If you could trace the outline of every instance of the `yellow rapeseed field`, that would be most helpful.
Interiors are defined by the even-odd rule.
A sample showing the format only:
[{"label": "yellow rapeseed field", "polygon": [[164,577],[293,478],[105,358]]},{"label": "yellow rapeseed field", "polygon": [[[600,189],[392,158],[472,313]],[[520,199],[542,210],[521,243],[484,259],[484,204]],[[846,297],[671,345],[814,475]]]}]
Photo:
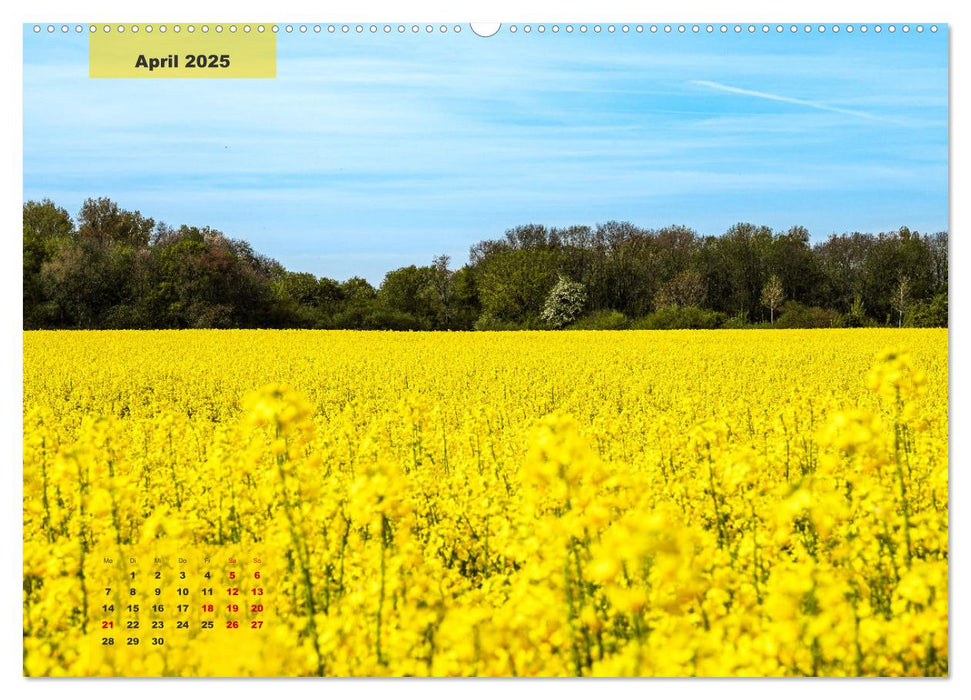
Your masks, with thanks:
[{"label": "yellow rapeseed field", "polygon": [[[940,675],[948,673],[948,389],[947,330],[422,333],[267,331],[24,332],[24,673],[30,675],[701,675]],[[240,606],[261,607],[261,628],[231,628],[225,565],[204,580],[205,555],[215,563],[259,557],[260,586],[247,569]],[[156,594],[149,565],[129,573],[126,562],[152,557],[167,567]],[[212,629],[203,628],[205,586],[215,590]],[[126,644],[135,622],[140,645]],[[164,619],[164,645],[154,634]]]}]

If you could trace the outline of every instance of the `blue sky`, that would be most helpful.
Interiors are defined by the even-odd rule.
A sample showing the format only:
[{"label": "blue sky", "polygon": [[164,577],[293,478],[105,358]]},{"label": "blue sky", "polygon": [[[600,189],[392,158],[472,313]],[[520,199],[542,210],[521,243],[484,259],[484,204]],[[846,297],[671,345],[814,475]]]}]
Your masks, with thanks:
[{"label": "blue sky", "polygon": [[906,225],[921,231],[947,230],[947,29],[938,32],[713,34],[508,33],[482,39],[467,31],[444,34],[279,34],[277,79],[269,80],[94,80],[87,77],[87,35],[36,34],[24,27],[24,199],[50,198],[75,214],[86,197],[106,196],[167,224],[209,225],[248,242],[291,269],[342,279],[361,274],[376,284],[386,271],[446,253],[465,263],[470,245],[521,223],[591,224],[617,218],[650,228],[679,223],[713,235],[742,220],[781,229],[804,224],[815,240],[843,231],[881,231]]}]

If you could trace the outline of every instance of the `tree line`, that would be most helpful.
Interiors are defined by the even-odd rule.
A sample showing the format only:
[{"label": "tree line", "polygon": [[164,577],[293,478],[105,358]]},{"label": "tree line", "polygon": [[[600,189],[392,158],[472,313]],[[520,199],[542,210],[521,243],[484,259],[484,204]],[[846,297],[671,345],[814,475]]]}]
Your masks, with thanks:
[{"label": "tree line", "polygon": [[456,268],[446,255],[388,272],[377,288],[359,276],[340,281],[289,270],[247,244],[209,227],[168,226],[104,198],[86,200],[75,219],[49,199],[23,205],[23,320],[25,329],[272,328],[431,330],[504,330],[532,328],[622,329],[785,327],[946,326],[948,318],[948,232],[924,234],[903,227],[894,232],[837,234],[814,244],[801,225],[782,231],[740,222],[721,235],[702,235],[682,225],[649,230],[624,221],[561,228],[530,224],[509,229],[503,236],[473,245],[467,263]]}]

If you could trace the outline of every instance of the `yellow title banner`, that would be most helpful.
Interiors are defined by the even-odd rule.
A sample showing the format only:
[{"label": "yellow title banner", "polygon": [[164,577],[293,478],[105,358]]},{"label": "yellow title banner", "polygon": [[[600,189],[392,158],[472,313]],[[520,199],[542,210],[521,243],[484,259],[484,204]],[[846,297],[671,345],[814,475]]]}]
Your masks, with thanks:
[{"label": "yellow title banner", "polygon": [[276,35],[269,24],[183,24],[179,25],[97,25],[89,35],[89,78],[276,78]]}]

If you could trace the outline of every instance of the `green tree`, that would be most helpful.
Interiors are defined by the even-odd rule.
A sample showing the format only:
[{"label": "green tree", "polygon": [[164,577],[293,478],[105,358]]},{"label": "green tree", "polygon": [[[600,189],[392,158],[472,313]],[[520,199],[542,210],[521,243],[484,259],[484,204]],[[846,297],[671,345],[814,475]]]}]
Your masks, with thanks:
[{"label": "green tree", "polygon": [[930,299],[912,304],[905,318],[906,325],[910,326],[919,327],[944,328],[948,326],[948,299],[946,294],[939,294]]},{"label": "green tree", "polygon": [[861,296],[857,295],[849,311],[844,317],[844,326],[852,328],[866,327],[875,324],[872,320],[868,318],[864,304]]},{"label": "green tree", "polygon": [[856,232],[838,236],[833,234],[824,242],[817,244],[812,251],[819,267],[821,279],[819,303],[836,309],[842,312],[847,312],[858,297],[865,303],[866,292],[864,274],[867,264],[867,260],[874,245],[874,236]]},{"label": "green tree", "polygon": [[558,258],[557,251],[546,248],[533,249],[506,249],[491,253],[476,266],[476,282],[482,306],[482,314],[500,321],[528,324],[539,318],[546,297],[556,280]]},{"label": "green tree", "polygon": [[339,284],[340,300],[336,305],[336,312],[329,317],[327,325],[334,328],[363,329],[369,327],[371,316],[377,307],[377,290],[365,279],[355,276]]},{"label": "green tree", "polygon": [[732,314],[745,313],[751,317],[758,317],[761,306],[761,290],[768,276],[769,258],[773,237],[771,229],[747,223],[740,223],[731,227],[723,236],[706,238],[700,258],[706,278],[708,294],[707,305],[714,310]]},{"label": "green tree", "polygon": [[804,302],[813,302],[816,297],[820,280],[819,265],[811,247],[809,231],[801,226],[793,226],[785,232],[774,236],[769,246],[767,265],[769,270],[778,278],[782,288],[783,297]]},{"label": "green tree", "polygon": [[432,294],[429,268],[412,265],[387,272],[378,292],[378,298],[386,309],[411,317],[419,327],[430,329],[433,325],[436,314],[432,307]]},{"label": "green tree", "polygon": [[111,243],[123,243],[135,248],[147,246],[151,238],[155,223],[153,219],[144,217],[137,211],[128,211],[120,208],[118,204],[107,198],[92,199],[88,198],[83,204],[78,216],[78,233],[81,238],[103,245]]},{"label": "green tree", "polygon": [[40,202],[28,201],[23,206],[23,315],[25,328],[39,328],[59,323],[57,304],[51,301],[45,291],[41,273],[44,266],[53,259],[59,248],[69,243],[74,234],[74,224],[66,210],[56,206],[49,198]]},{"label": "green tree", "polygon": [[454,272],[451,282],[453,293],[453,313],[450,327],[457,330],[472,330],[476,321],[481,314],[481,307],[475,273],[471,266],[465,265]]},{"label": "green tree", "polygon": [[452,327],[455,310],[454,272],[449,269],[450,256],[444,254],[433,257],[432,264],[428,270],[428,284],[431,291],[436,317],[435,327],[445,329]]},{"label": "green tree", "polygon": [[706,292],[705,281],[701,274],[692,270],[686,270],[679,273],[663,284],[655,297],[655,308],[673,307],[700,306],[704,303]]}]

